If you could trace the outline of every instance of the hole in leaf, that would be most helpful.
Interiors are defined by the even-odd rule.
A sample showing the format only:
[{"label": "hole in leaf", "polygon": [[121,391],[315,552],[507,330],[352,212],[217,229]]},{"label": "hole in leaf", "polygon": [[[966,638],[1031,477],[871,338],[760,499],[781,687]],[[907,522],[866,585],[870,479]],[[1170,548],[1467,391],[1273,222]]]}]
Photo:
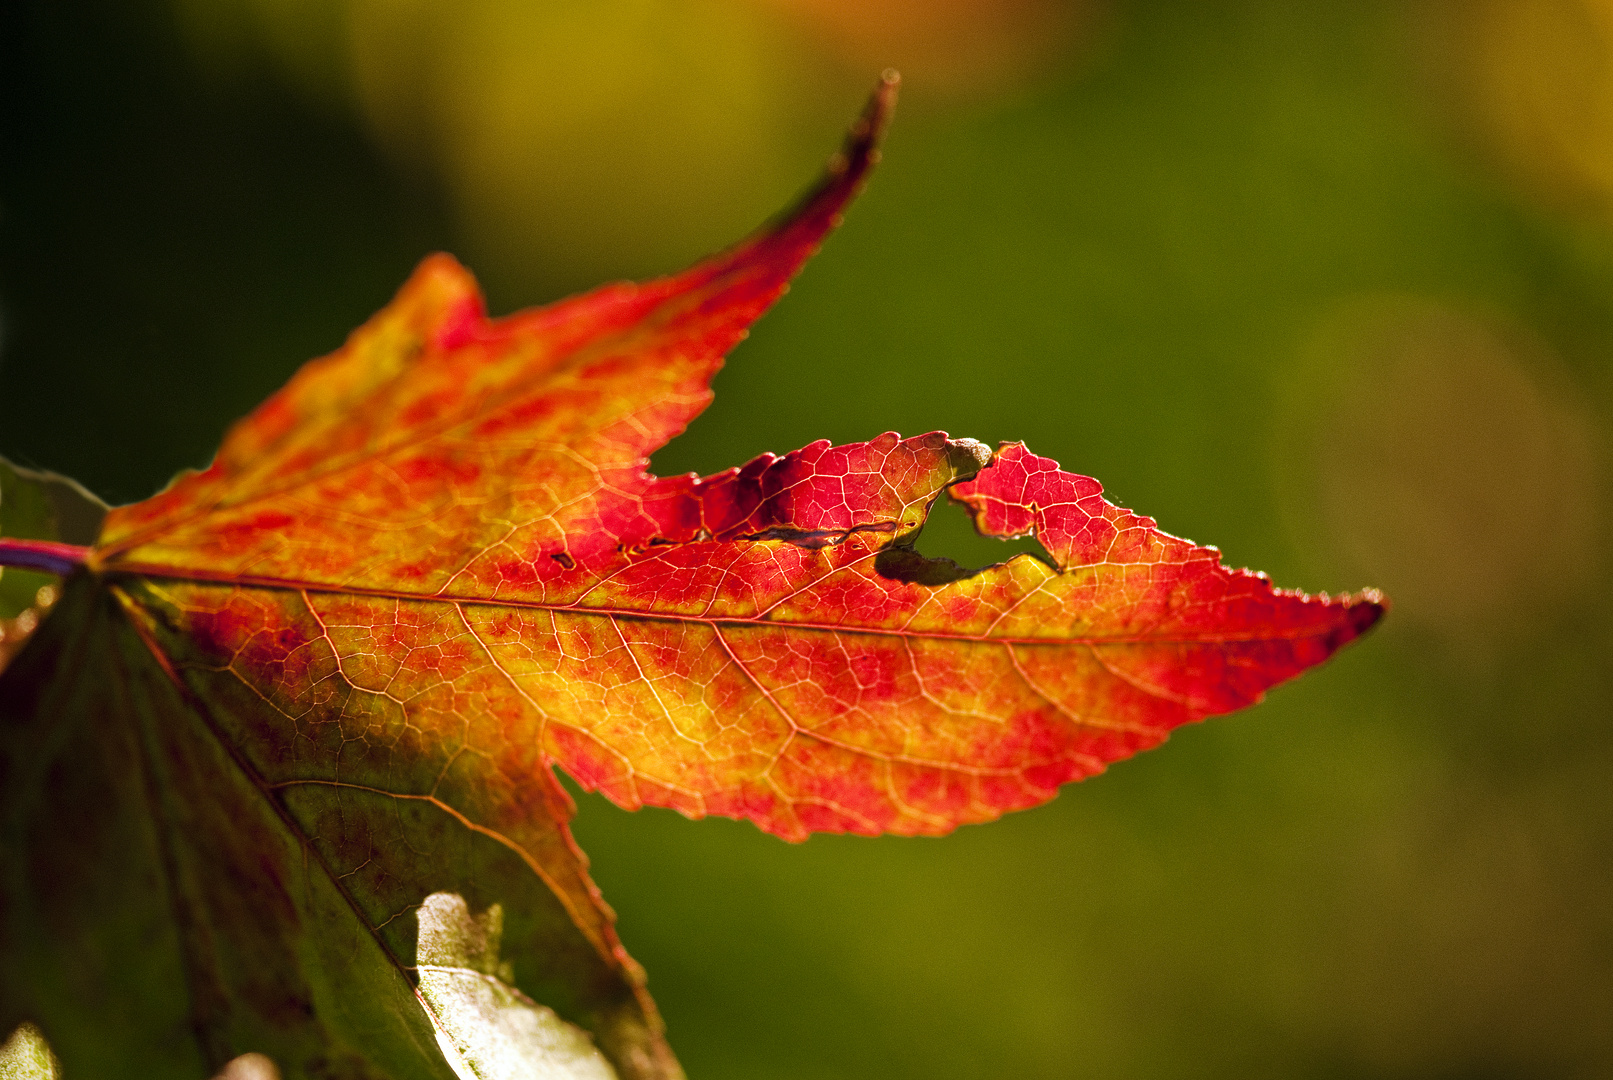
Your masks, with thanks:
[{"label": "hole in leaf", "polygon": [[983,536],[977,532],[967,509],[943,494],[935,501],[912,549],[892,548],[884,551],[876,562],[876,570],[886,576],[922,584],[937,585],[970,576],[982,569],[1003,562],[1019,554],[1030,554],[1052,567],[1055,562],[1036,538],[1026,537],[1009,540]]}]

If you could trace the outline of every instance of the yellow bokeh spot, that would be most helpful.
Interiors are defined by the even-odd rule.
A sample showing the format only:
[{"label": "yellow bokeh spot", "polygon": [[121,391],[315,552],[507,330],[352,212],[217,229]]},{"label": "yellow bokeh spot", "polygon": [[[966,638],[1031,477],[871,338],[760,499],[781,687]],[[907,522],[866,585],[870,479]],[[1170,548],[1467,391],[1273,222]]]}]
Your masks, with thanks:
[{"label": "yellow bokeh spot", "polygon": [[1456,21],[1445,26],[1451,37],[1441,47],[1455,46],[1459,85],[1482,135],[1497,150],[1512,173],[1536,193],[1554,204],[1606,215],[1613,210],[1613,0],[1478,0],[1451,7]]}]

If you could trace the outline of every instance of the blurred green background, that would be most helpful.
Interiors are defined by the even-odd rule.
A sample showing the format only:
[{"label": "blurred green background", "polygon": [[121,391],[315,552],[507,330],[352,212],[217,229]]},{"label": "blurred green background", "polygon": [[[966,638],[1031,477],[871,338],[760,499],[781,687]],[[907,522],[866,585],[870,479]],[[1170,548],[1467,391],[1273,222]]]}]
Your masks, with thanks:
[{"label": "blurred green background", "polygon": [[[1290,585],[1320,591],[1380,585],[1397,606],[1375,635],[1249,713],[1203,725],[1034,811],[938,840],[819,838],[793,848],[736,823],[625,813],[585,796],[576,829],[695,1079],[1146,1077],[1512,1078],[1613,1076],[1613,644],[1607,523],[1613,382],[1613,4],[1603,0],[1061,2],[1034,0],[13,0],[0,15],[0,454],[73,475],[113,503],[145,497],[179,467],[204,465],[225,426],[384,303],[423,253],[446,247],[479,272],[498,313],[614,278],[667,272],[738,237],[805,186],[884,65],[904,69],[904,100],[879,173],[845,225],[717,380],[718,402],[655,466],[712,471],[770,449],[940,428],[990,441],[1015,437],[1106,484],[1111,497]],[[983,564],[1000,552],[944,508],[920,547]]]}]

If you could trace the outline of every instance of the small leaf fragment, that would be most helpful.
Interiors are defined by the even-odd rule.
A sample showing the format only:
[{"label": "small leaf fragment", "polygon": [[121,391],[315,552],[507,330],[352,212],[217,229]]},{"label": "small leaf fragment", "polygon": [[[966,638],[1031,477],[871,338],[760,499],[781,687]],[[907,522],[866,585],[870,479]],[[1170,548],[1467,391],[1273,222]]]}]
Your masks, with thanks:
[{"label": "small leaf fragment", "polygon": [[60,1080],[60,1070],[54,1054],[37,1025],[31,1022],[23,1022],[15,1027],[0,1047],[0,1080]]},{"label": "small leaf fragment", "polygon": [[435,892],[417,910],[419,991],[432,1012],[443,1052],[462,1080],[616,1080],[616,1073],[582,1030],[561,1020],[552,1009],[532,1001],[512,985],[513,970],[498,959],[503,926],[503,908],[496,904],[473,918],[462,896]]},{"label": "small leaf fragment", "polygon": [[[21,468],[0,456],[0,539],[45,540],[86,546],[94,541],[108,507],[76,482],[52,473]],[[0,566],[0,670],[4,669],[59,595],[60,580],[56,575],[23,568]]]},{"label": "small leaf fragment", "polygon": [[213,1080],[280,1080],[280,1072],[271,1059],[265,1055],[257,1053],[248,1053],[232,1059]]},{"label": "small leaf fragment", "polygon": [[86,546],[95,542],[108,509],[106,504],[74,480],[48,471],[22,468],[0,456],[0,536],[48,540]]}]

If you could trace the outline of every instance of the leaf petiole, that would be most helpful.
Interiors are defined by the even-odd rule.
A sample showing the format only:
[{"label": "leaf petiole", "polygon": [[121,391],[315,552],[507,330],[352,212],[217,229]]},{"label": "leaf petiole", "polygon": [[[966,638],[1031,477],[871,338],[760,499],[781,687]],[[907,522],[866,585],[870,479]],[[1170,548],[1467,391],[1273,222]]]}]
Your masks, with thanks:
[{"label": "leaf petiole", "polygon": [[85,563],[91,548],[61,542],[0,537],[0,567],[15,567],[61,575],[66,575]]}]

